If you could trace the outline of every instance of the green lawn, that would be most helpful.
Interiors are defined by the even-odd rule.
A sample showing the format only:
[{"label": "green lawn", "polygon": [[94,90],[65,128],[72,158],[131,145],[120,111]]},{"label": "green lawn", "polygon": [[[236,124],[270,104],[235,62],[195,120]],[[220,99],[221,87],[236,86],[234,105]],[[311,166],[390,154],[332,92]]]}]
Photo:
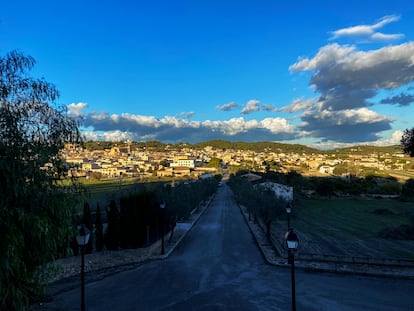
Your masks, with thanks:
[{"label": "green lawn", "polygon": [[[301,252],[315,254],[325,254],[343,256],[354,256],[405,259],[414,259],[414,241],[384,239],[379,237],[378,233],[385,228],[393,228],[410,223],[410,219],[414,214],[414,202],[401,202],[397,200],[365,199],[302,199],[293,206],[294,214],[291,218],[291,225],[298,233],[301,240]],[[280,229],[279,236],[287,227],[287,220],[278,220],[277,225]]]},{"label": "green lawn", "polygon": [[[298,230],[311,231],[317,231],[321,234],[329,234],[336,237],[342,237],[364,239],[377,237],[377,233],[382,229],[392,226],[409,223],[409,214],[410,210],[414,215],[414,204],[392,200],[362,200],[348,199],[350,200],[338,199],[334,200],[328,199],[320,199],[318,200],[303,200],[297,208],[296,214],[296,225]],[[379,211],[383,211],[382,215]]]}]

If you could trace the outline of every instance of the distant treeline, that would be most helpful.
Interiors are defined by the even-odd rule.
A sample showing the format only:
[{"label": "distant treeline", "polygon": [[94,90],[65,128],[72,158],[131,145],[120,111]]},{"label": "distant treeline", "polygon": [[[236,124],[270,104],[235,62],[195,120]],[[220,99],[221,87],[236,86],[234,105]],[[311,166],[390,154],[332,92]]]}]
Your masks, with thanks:
[{"label": "distant treeline", "polygon": [[[157,141],[137,142],[131,142],[131,148],[136,149],[136,148],[157,151],[180,150],[184,148],[201,149],[210,146],[216,149],[229,150],[227,149],[242,150],[249,150],[257,152],[280,152],[306,154],[317,153],[323,152],[329,154],[333,153],[346,154],[360,154],[383,153],[389,153],[402,152],[402,149],[400,145],[396,145],[383,147],[373,146],[356,146],[323,151],[300,144],[290,144],[274,142],[234,142],[222,140],[209,140],[211,141],[201,142],[193,144],[180,142],[175,144],[168,144]],[[88,150],[100,150],[109,149],[115,146],[123,146],[126,144],[122,142],[92,141],[84,141],[84,147]]]}]

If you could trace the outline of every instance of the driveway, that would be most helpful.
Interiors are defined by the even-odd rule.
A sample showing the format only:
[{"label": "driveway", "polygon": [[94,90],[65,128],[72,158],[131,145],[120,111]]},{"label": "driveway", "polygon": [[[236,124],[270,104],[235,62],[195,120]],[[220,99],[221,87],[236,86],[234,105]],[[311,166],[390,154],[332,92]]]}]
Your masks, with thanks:
[{"label": "driveway", "polygon": [[[87,310],[291,310],[291,276],[289,268],[271,266],[266,264],[227,186],[223,185],[218,191],[209,208],[192,230],[175,250],[169,258],[161,261],[153,261],[133,269],[115,274],[95,282],[91,282],[86,285],[86,298]],[[297,310],[365,310],[414,310],[414,281],[322,273],[308,272],[297,269],[296,274]],[[80,289],[76,288],[59,294],[43,307],[48,310],[79,310],[80,300]]]}]

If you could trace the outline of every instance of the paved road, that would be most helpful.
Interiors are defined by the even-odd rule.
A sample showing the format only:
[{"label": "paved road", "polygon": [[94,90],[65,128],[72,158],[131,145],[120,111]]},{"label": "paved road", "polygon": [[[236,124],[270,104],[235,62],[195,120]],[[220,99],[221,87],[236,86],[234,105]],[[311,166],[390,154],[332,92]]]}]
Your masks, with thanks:
[{"label": "paved road", "polygon": [[[151,262],[135,269],[116,274],[86,286],[86,294],[87,310],[291,310],[291,288],[290,269],[266,265],[227,186],[222,186],[219,190],[210,207],[197,224],[171,256],[167,260]],[[298,270],[296,274],[297,310],[354,310],[414,310],[414,281],[305,272]],[[69,310],[79,310],[79,289],[62,293],[49,305],[50,309]]]}]

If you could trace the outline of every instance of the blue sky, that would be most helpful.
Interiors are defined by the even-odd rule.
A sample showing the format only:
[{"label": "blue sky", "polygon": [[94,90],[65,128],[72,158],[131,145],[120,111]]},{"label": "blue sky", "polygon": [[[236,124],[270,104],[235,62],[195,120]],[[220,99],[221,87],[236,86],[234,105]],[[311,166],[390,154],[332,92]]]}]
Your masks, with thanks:
[{"label": "blue sky", "polygon": [[275,141],[287,143],[301,143],[323,149],[359,144],[389,145],[398,143],[404,129],[413,127],[414,86],[414,7],[410,1],[291,1],[287,2],[275,1],[61,1],[9,1],[3,4],[0,13],[0,56],[17,49],[34,57],[37,62],[32,74],[54,83],[62,94],[57,103],[68,107],[71,116],[82,119],[82,129],[87,139],[126,140],[159,140],[165,142],[195,142],[217,139],[236,141]]}]

